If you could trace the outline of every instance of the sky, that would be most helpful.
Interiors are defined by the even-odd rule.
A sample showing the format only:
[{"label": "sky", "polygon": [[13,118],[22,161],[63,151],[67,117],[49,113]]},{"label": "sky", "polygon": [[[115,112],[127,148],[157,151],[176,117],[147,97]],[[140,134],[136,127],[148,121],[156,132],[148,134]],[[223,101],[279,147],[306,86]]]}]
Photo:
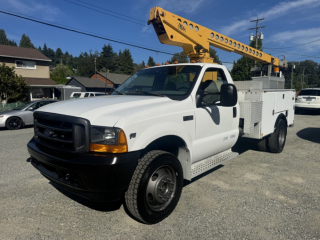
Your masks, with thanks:
[{"label": "sky", "polygon": [[[167,52],[173,53],[182,51],[181,47],[165,45],[160,43],[152,26],[147,25],[150,9],[156,5],[162,8],[243,43],[249,44],[249,35],[254,32],[247,29],[255,27],[255,22],[249,22],[260,17],[265,19],[258,24],[266,27],[261,30],[264,36],[263,44],[267,53],[280,58],[284,55],[288,61],[303,61],[307,59],[320,63],[320,0],[259,0],[246,0],[242,1],[236,0],[223,1],[219,0],[160,0],[156,1],[148,0],[119,0],[115,1],[103,0],[0,0],[0,10],[25,16],[90,33],[119,41]],[[111,44],[115,52],[129,48],[135,63],[147,62],[150,55],[158,63],[163,63],[170,59],[170,55],[141,49],[105,40],[70,32],[33,22],[0,13],[0,28],[5,30],[8,38],[19,43],[23,33],[29,36],[32,42],[36,47],[46,45],[55,50],[60,47],[63,52],[67,51],[77,57],[82,52],[96,51],[100,52],[104,44]],[[241,57],[239,54],[227,52],[215,48],[221,61],[228,69],[232,69],[232,63]]]}]

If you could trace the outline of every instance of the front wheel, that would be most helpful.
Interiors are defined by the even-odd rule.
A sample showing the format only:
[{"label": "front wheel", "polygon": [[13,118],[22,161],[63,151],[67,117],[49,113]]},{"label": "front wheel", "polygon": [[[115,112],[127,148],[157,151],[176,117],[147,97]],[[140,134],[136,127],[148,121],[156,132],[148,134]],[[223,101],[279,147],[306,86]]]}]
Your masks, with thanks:
[{"label": "front wheel", "polygon": [[22,120],[20,118],[16,117],[12,117],[8,119],[6,123],[6,126],[8,130],[16,130],[22,128],[23,124]]},{"label": "front wheel", "polygon": [[183,173],[181,165],[178,159],[173,155],[167,152],[157,150],[155,151],[150,151],[140,159],[134,173],[127,192],[125,194],[125,202],[128,210],[134,217],[143,222],[149,224],[154,224],[160,222],[171,214],[175,208],[179,200],[182,191],[183,183]]},{"label": "front wheel", "polygon": [[282,152],[286,141],[287,130],[287,126],[285,121],[282,119],[280,119],[278,123],[274,132],[269,136],[268,141],[268,146],[270,150],[270,152],[277,153],[278,153]]}]

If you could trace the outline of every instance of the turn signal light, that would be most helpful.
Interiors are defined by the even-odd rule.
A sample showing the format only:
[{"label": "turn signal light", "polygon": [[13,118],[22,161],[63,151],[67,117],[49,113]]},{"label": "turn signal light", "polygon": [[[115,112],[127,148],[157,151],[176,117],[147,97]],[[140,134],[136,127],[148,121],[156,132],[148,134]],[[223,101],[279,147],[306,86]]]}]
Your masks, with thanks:
[{"label": "turn signal light", "polygon": [[128,151],[128,147],[126,138],[125,134],[122,129],[121,129],[118,134],[118,144],[114,145],[97,144],[93,143],[90,144],[90,151],[96,152],[100,152],[117,153],[124,153]]},{"label": "turn signal light", "polygon": [[178,64],[178,61],[174,61],[174,64]]},{"label": "turn signal light", "polygon": [[156,66],[160,66],[162,64],[158,63],[157,62]]}]

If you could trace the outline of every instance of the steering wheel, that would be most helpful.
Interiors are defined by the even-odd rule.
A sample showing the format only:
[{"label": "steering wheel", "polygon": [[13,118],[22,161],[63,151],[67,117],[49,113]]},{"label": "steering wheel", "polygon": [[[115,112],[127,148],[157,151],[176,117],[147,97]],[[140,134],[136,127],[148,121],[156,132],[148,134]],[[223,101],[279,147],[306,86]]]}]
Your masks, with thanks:
[{"label": "steering wheel", "polygon": [[190,89],[186,87],[181,87],[176,90],[180,91],[181,89],[185,89],[187,93],[187,91]]}]

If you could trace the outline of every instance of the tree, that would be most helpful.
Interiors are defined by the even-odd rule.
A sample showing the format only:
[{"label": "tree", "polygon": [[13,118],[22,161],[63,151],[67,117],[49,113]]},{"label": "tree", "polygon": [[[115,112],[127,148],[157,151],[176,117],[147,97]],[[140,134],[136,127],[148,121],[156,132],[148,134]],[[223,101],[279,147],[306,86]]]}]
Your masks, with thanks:
[{"label": "tree", "polygon": [[157,65],[156,64],[154,60],[150,55],[148,61],[147,65],[150,67]]},{"label": "tree", "polygon": [[94,73],[95,75],[95,64],[94,62],[96,57],[97,59],[99,58],[99,54],[97,51],[92,54],[92,50],[91,49],[89,55],[87,52],[81,53],[78,59],[77,60],[77,70],[76,74],[80,76],[82,76],[91,77]]},{"label": "tree", "polygon": [[0,44],[3,45],[17,46],[16,42],[12,40],[7,39],[7,36],[4,30],[5,29],[0,29]]},{"label": "tree", "polygon": [[170,60],[166,61],[171,64],[175,62],[176,60],[179,63],[189,63],[188,57],[185,55],[183,51],[179,53],[176,53],[172,56]]},{"label": "tree", "polygon": [[60,64],[56,66],[50,75],[51,78],[67,78],[65,77],[73,75],[75,74],[71,67],[69,67],[65,65],[60,65]]},{"label": "tree", "polygon": [[33,49],[35,48],[30,39],[27,35],[23,34],[21,39],[20,42],[19,47],[29,48],[33,48]]},{"label": "tree", "polygon": [[100,54],[99,60],[99,64],[97,66],[98,70],[105,69],[110,72],[116,72],[117,70],[116,56],[111,45],[109,43],[108,45],[104,45]]},{"label": "tree", "polygon": [[209,48],[209,53],[211,58],[213,58],[214,62],[215,63],[222,64],[220,60],[219,61],[219,56],[217,55],[217,51],[215,49],[211,48]]},{"label": "tree", "polygon": [[[244,57],[242,57],[233,63],[233,67],[231,71],[231,75],[234,81],[242,81],[251,80],[251,67],[252,69],[255,65],[254,60]],[[261,51],[262,51],[262,41],[260,38],[258,41],[258,45],[257,49]],[[255,37],[254,40],[250,42],[249,46],[250,45],[253,48],[255,48]],[[257,66],[261,66],[261,63],[258,63]]]},{"label": "tree", "polygon": [[139,71],[145,68],[145,63],[143,60],[142,63],[139,64],[135,63],[134,64],[134,73]]},{"label": "tree", "polygon": [[42,49],[42,53],[47,57],[48,57],[48,49],[46,43],[44,43],[44,45]]},{"label": "tree", "polygon": [[5,100],[7,104],[8,102],[23,101],[27,99],[28,93],[28,85],[27,85],[22,77],[17,75],[14,70],[14,67],[11,68],[7,66],[3,63],[0,67],[0,97],[1,103],[4,99]]}]

